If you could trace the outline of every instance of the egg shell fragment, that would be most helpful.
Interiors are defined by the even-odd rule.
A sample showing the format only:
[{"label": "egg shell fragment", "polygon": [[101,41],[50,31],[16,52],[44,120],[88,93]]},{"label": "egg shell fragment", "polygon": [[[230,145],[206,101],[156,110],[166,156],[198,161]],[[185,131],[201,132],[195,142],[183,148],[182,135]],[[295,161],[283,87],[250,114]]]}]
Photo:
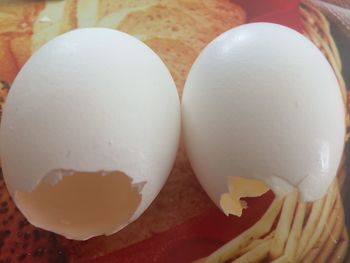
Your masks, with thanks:
[{"label": "egg shell fragment", "polygon": [[[2,117],[0,136],[2,165],[4,177],[9,191],[17,205],[31,223],[39,227],[76,239],[86,239],[96,235],[111,234],[138,218],[156,197],[171,170],[177,151],[180,129],[180,107],[178,94],[173,80],[167,68],[158,56],[142,42],[131,36],[115,30],[99,28],[86,28],[68,32],[50,41],[38,50],[23,67],[14,82],[8,96]],[[122,191],[121,186],[129,188],[129,194],[139,195],[139,201],[132,210],[128,209],[128,195],[120,198],[119,211],[114,211],[112,207],[106,209],[112,213],[128,213],[122,224],[108,222],[108,216],[102,214],[82,227],[84,219],[80,218],[81,223],[73,225],[69,218],[64,218],[64,206],[60,211],[57,207],[70,202],[68,196],[79,198],[80,191],[89,191],[98,198],[101,206],[108,202],[101,197],[104,188],[100,185],[94,189],[88,179],[94,174],[101,177],[116,176],[115,189],[108,194],[113,197],[113,191]],[[18,196],[37,190],[39,183],[54,186],[67,178],[79,175],[79,180],[68,195],[63,190],[60,198],[55,199],[57,211],[52,213],[62,213],[55,222],[48,220],[43,209],[44,205],[30,204],[33,200],[27,197],[18,200]],[[87,209],[88,204],[81,204],[76,210]],[[90,213],[94,214],[93,207]]]},{"label": "egg shell fragment", "polygon": [[336,174],[344,146],[345,130],[344,106],[336,77],[329,63],[319,49],[301,34],[289,28],[280,25],[268,23],[252,23],[229,30],[216,38],[203,50],[193,65],[187,79],[182,99],[182,114],[187,151],[194,170],[201,184],[214,202],[219,205],[220,195],[228,191],[227,181],[230,176],[237,176],[260,180],[266,183],[279,197],[292,191],[295,186],[299,189],[301,201],[311,201],[321,198],[325,194]]}]

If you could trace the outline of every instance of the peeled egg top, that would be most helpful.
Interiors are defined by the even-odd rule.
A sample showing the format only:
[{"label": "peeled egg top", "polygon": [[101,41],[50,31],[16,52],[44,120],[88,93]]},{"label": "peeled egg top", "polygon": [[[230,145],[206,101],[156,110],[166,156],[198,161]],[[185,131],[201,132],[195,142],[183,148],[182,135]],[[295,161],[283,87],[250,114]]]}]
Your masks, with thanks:
[{"label": "peeled egg top", "polygon": [[174,82],[165,65],[153,51],[136,38],[115,30],[99,28],[76,29],[52,40],[39,49],[23,67],[12,85],[3,113],[0,134],[2,167],[5,180],[10,193],[19,209],[33,225],[61,234],[69,238],[82,240],[98,235],[114,233],[139,217],[155,198],[163,185],[172,167],[177,151],[180,128],[180,107],[178,95]]},{"label": "peeled egg top", "polygon": [[191,68],[185,87],[182,99],[182,113],[187,151],[194,170],[201,184],[212,199],[219,205],[223,193],[236,191],[229,184],[233,182],[232,177],[244,178],[237,183],[246,187],[243,191],[240,187],[238,196],[255,196],[266,191],[263,185],[259,186],[261,190],[249,195],[249,183],[243,180],[257,179],[267,185],[277,196],[282,196],[297,188],[303,201],[313,201],[324,196],[336,174],[343,150],[345,131],[344,106],[336,77],[330,65],[324,56],[314,44],[299,33],[291,29],[280,25],[268,23],[252,23],[235,28],[224,33],[211,42],[201,53]]}]

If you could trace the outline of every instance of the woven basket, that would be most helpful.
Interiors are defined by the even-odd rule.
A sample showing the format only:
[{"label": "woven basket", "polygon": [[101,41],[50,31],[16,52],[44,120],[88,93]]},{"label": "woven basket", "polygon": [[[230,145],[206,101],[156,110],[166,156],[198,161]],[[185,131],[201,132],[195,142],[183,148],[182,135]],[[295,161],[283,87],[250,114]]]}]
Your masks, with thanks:
[{"label": "woven basket", "polygon": [[[330,32],[330,25],[322,13],[306,0],[300,6],[300,14],[304,29],[304,35],[308,37],[324,54],[332,66],[338,80],[342,95],[345,107],[348,105],[348,94],[345,82],[342,76],[342,65],[338,50]],[[348,235],[346,226],[344,226],[341,235],[338,239],[344,240],[343,245],[340,241],[335,249],[339,251],[342,258],[346,255],[348,248]],[[343,156],[338,173],[338,183],[341,189],[343,187],[346,174],[345,156]],[[350,124],[349,111],[346,110],[346,123],[348,128]],[[341,260],[334,258],[328,260],[330,263],[332,259],[335,262],[341,262]],[[347,133],[346,140],[350,137]]]},{"label": "woven basket", "polygon": [[[341,74],[342,66],[339,54],[335,43],[330,33],[330,27],[328,22],[324,16],[321,12],[306,1],[304,1],[300,6],[300,15],[304,30],[304,35],[308,37],[324,54],[332,66],[338,80],[344,101],[344,104],[347,105],[347,92],[345,83],[343,78]],[[347,114],[347,121],[349,120]],[[349,125],[349,122],[346,123]]]}]

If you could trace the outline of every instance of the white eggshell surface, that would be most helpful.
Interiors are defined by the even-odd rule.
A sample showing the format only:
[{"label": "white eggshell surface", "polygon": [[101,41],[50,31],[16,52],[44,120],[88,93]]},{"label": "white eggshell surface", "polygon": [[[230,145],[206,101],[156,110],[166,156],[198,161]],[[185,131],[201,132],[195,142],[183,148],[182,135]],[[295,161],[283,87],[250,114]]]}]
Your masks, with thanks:
[{"label": "white eggshell surface", "polygon": [[182,98],[182,113],[187,150],[191,163],[200,182],[212,199],[218,204],[221,194],[227,192],[228,176],[240,176],[264,181],[276,194],[281,196],[292,191],[295,187],[299,189],[301,200],[311,201],[321,198],[326,192],[335,176],[343,150],[345,129],[344,106],[335,74],[325,57],[311,42],[298,32],[283,26],[267,23],[257,23],[240,26],[224,33],[211,42],[201,53],[190,70]]},{"label": "white eggshell surface", "polygon": [[[104,172],[120,171],[132,179],[132,183],[145,183],[141,193],[142,199],[136,211],[131,217],[130,221],[135,220],[150,204],[159,192],[171,170],[177,150],[180,126],[180,110],[178,94],[172,78],[164,64],[154,52],[139,40],[124,33],[115,30],[98,28],[89,28],[71,31],[62,35],[47,43],[32,56],[19,73],[11,88],[2,117],[0,138],[2,166],[5,180],[11,194],[14,198],[17,191],[31,192],[44,178],[53,184],[62,179],[55,171]],[[87,234],[76,239],[84,239],[91,237]]]}]

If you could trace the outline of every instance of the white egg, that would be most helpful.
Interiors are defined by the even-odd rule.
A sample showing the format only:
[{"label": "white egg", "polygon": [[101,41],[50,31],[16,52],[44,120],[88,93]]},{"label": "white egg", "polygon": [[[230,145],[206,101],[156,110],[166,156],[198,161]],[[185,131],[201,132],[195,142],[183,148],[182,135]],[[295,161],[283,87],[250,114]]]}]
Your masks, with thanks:
[{"label": "white egg", "polygon": [[325,57],[311,42],[298,32],[283,26],[267,23],[257,23],[240,26],[224,33],[211,42],[201,53],[191,68],[185,87],[182,100],[182,114],[187,151],[194,170],[201,184],[212,199],[218,204],[222,194],[228,191],[227,181],[233,176],[259,180],[267,184],[278,196],[282,196],[297,188],[300,192],[300,199],[304,201],[313,201],[324,196],[336,174],[343,150],[345,130],[344,106],[335,74]]},{"label": "white egg", "polygon": [[174,161],[177,151],[180,128],[180,106],[177,91],[173,80],[165,65],[153,51],[134,37],[115,30],[98,28],[75,30],[64,34],[47,43],[34,54],[24,66],[16,78],[9,93],[2,118],[0,139],[2,166],[5,180],[10,193],[19,209],[33,225],[61,234],[69,238],[82,240],[98,235],[114,233],[139,217],[155,198],[166,180]]}]

